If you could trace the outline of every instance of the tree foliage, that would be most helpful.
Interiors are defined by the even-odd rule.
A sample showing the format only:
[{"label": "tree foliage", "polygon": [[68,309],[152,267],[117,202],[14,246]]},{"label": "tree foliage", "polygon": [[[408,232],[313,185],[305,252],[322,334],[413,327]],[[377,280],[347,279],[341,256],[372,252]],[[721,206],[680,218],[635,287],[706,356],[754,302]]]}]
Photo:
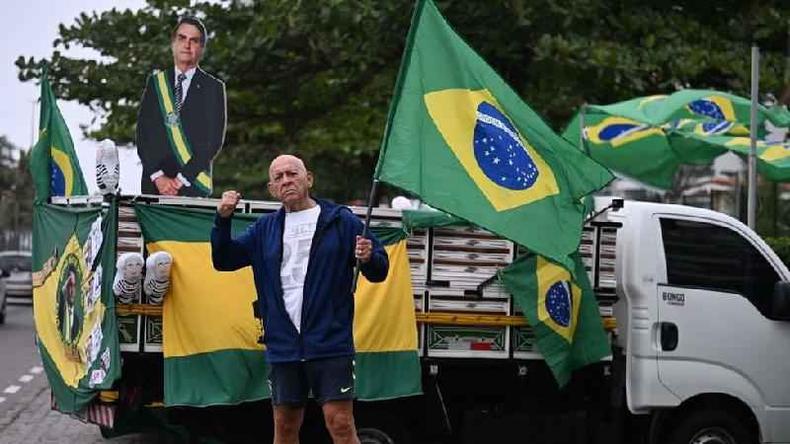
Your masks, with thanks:
[{"label": "tree foliage", "polygon": [[[0,135],[0,231],[11,230],[20,231],[29,231],[32,227],[32,216],[33,188],[32,178],[28,170],[29,160],[29,152],[25,152],[18,149],[4,136]],[[14,159],[13,152],[19,152],[19,159]]]},{"label": "tree foliage", "polygon": [[[279,152],[297,152],[304,155],[316,172],[318,192],[341,200],[365,196],[374,166],[411,15],[412,2],[400,0],[273,0],[192,3],[172,0],[151,0],[140,11],[116,10],[80,15],[72,26],[61,25],[52,56],[45,60],[21,57],[17,60],[21,80],[39,78],[43,63],[50,62],[50,77],[59,97],[91,106],[103,123],[90,137],[109,137],[121,143],[132,143],[137,110],[146,75],[153,68],[170,66],[169,34],[178,16],[187,12],[203,18],[211,35],[202,66],[226,81],[228,96],[228,130],[225,147],[215,163],[216,188],[235,187],[251,197],[263,197],[267,163]],[[782,93],[790,2],[614,0],[493,0],[485,3],[460,0],[437,0],[437,5],[460,34],[554,127],[559,130],[582,103],[607,103],[686,87],[718,89],[744,95],[749,94],[750,48],[753,42],[762,47],[761,92]],[[90,47],[103,56],[101,62],[65,57],[61,51],[72,46]]]}]

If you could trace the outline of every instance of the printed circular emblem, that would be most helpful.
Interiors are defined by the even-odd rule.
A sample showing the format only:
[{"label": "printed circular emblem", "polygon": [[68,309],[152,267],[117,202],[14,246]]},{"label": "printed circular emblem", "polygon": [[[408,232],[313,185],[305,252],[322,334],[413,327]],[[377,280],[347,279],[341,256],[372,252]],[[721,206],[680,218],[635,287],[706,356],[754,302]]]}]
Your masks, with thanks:
[{"label": "printed circular emblem", "polygon": [[552,320],[557,324],[563,327],[567,327],[570,325],[571,313],[571,295],[570,286],[568,281],[558,281],[551,286],[547,292],[545,299],[545,308]]},{"label": "printed circular emblem", "polygon": [[57,325],[62,341],[69,345],[75,345],[79,338],[83,325],[84,313],[82,289],[83,281],[83,270],[79,256],[73,253],[69,253],[66,257],[58,279],[56,299],[57,307]]},{"label": "printed circular emblem", "polygon": [[177,114],[173,112],[167,114],[166,119],[168,125],[173,126],[177,125],[179,122],[179,118]]},{"label": "printed circular emblem", "polygon": [[533,186],[538,179],[539,171],[533,160],[528,153],[516,129],[508,118],[494,106],[487,102],[483,102],[478,106],[474,134],[474,155],[477,163],[488,179],[500,186],[513,190],[524,190]]}]

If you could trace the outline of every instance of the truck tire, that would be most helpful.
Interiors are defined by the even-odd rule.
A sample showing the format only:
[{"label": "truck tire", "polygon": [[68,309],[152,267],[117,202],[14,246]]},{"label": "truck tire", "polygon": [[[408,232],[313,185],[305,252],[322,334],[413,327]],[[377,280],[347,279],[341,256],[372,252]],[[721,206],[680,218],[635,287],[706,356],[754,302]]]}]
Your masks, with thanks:
[{"label": "truck tire", "polygon": [[357,426],[357,434],[361,444],[408,444],[412,442],[408,432],[401,421],[395,418],[382,415],[377,415],[373,417],[370,417],[366,420],[358,421]]},{"label": "truck tire", "polygon": [[755,438],[750,432],[744,421],[726,410],[721,410],[707,409],[709,410],[689,411],[680,414],[685,416],[674,430],[669,433],[670,439],[669,444],[755,444]]}]

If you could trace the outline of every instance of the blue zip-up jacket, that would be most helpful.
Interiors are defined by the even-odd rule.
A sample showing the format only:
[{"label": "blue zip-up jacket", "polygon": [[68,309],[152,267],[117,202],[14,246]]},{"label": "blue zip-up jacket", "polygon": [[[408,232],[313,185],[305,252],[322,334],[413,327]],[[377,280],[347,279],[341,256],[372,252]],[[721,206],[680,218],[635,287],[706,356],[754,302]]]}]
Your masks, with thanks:
[{"label": "blue zip-up jacket", "polygon": [[[361,221],[347,207],[316,199],[321,208],[312,242],[304,285],[301,324],[301,335],[293,324],[285,308],[280,275],[283,245],[282,240],[285,216],[284,208],[262,216],[241,235],[234,239],[231,235],[231,217],[223,218],[217,214],[211,236],[213,267],[219,271],[232,271],[251,265],[258,297],[258,305],[264,324],[264,340],[268,362],[285,362],[354,355],[353,332],[354,299],[351,290],[355,257],[356,235],[361,235],[364,227]],[[387,254],[379,240],[369,232],[373,243],[371,260],[360,267],[362,274],[371,282],[381,282],[386,278],[389,264]]]}]

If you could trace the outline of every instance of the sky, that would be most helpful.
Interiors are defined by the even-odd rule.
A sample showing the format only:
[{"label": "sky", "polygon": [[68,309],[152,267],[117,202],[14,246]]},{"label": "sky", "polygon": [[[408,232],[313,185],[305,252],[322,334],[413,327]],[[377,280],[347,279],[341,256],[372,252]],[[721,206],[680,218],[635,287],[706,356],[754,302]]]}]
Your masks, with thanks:
[{"label": "sky", "polygon": [[[58,35],[58,24],[73,25],[80,12],[104,11],[115,7],[119,9],[138,9],[144,5],[144,0],[71,0],[67,1],[45,0],[27,0],[23,2],[14,2],[13,8],[6,8],[0,16],[0,88],[3,105],[0,109],[0,133],[16,146],[27,150],[33,143],[38,124],[38,108],[33,109],[39,95],[39,87],[36,81],[22,82],[18,80],[19,69],[13,64],[20,55],[37,58],[50,57],[54,49],[52,43]],[[91,192],[96,190],[94,175],[95,167],[95,150],[98,142],[87,140],[82,136],[80,125],[88,125],[94,116],[88,107],[72,102],[58,101],[58,105],[70,130],[87,184]],[[123,149],[119,152],[121,160],[121,186],[124,193],[139,192],[140,167],[134,150]],[[90,49],[73,48],[67,51],[60,49],[65,55],[89,58],[98,58]]]}]

